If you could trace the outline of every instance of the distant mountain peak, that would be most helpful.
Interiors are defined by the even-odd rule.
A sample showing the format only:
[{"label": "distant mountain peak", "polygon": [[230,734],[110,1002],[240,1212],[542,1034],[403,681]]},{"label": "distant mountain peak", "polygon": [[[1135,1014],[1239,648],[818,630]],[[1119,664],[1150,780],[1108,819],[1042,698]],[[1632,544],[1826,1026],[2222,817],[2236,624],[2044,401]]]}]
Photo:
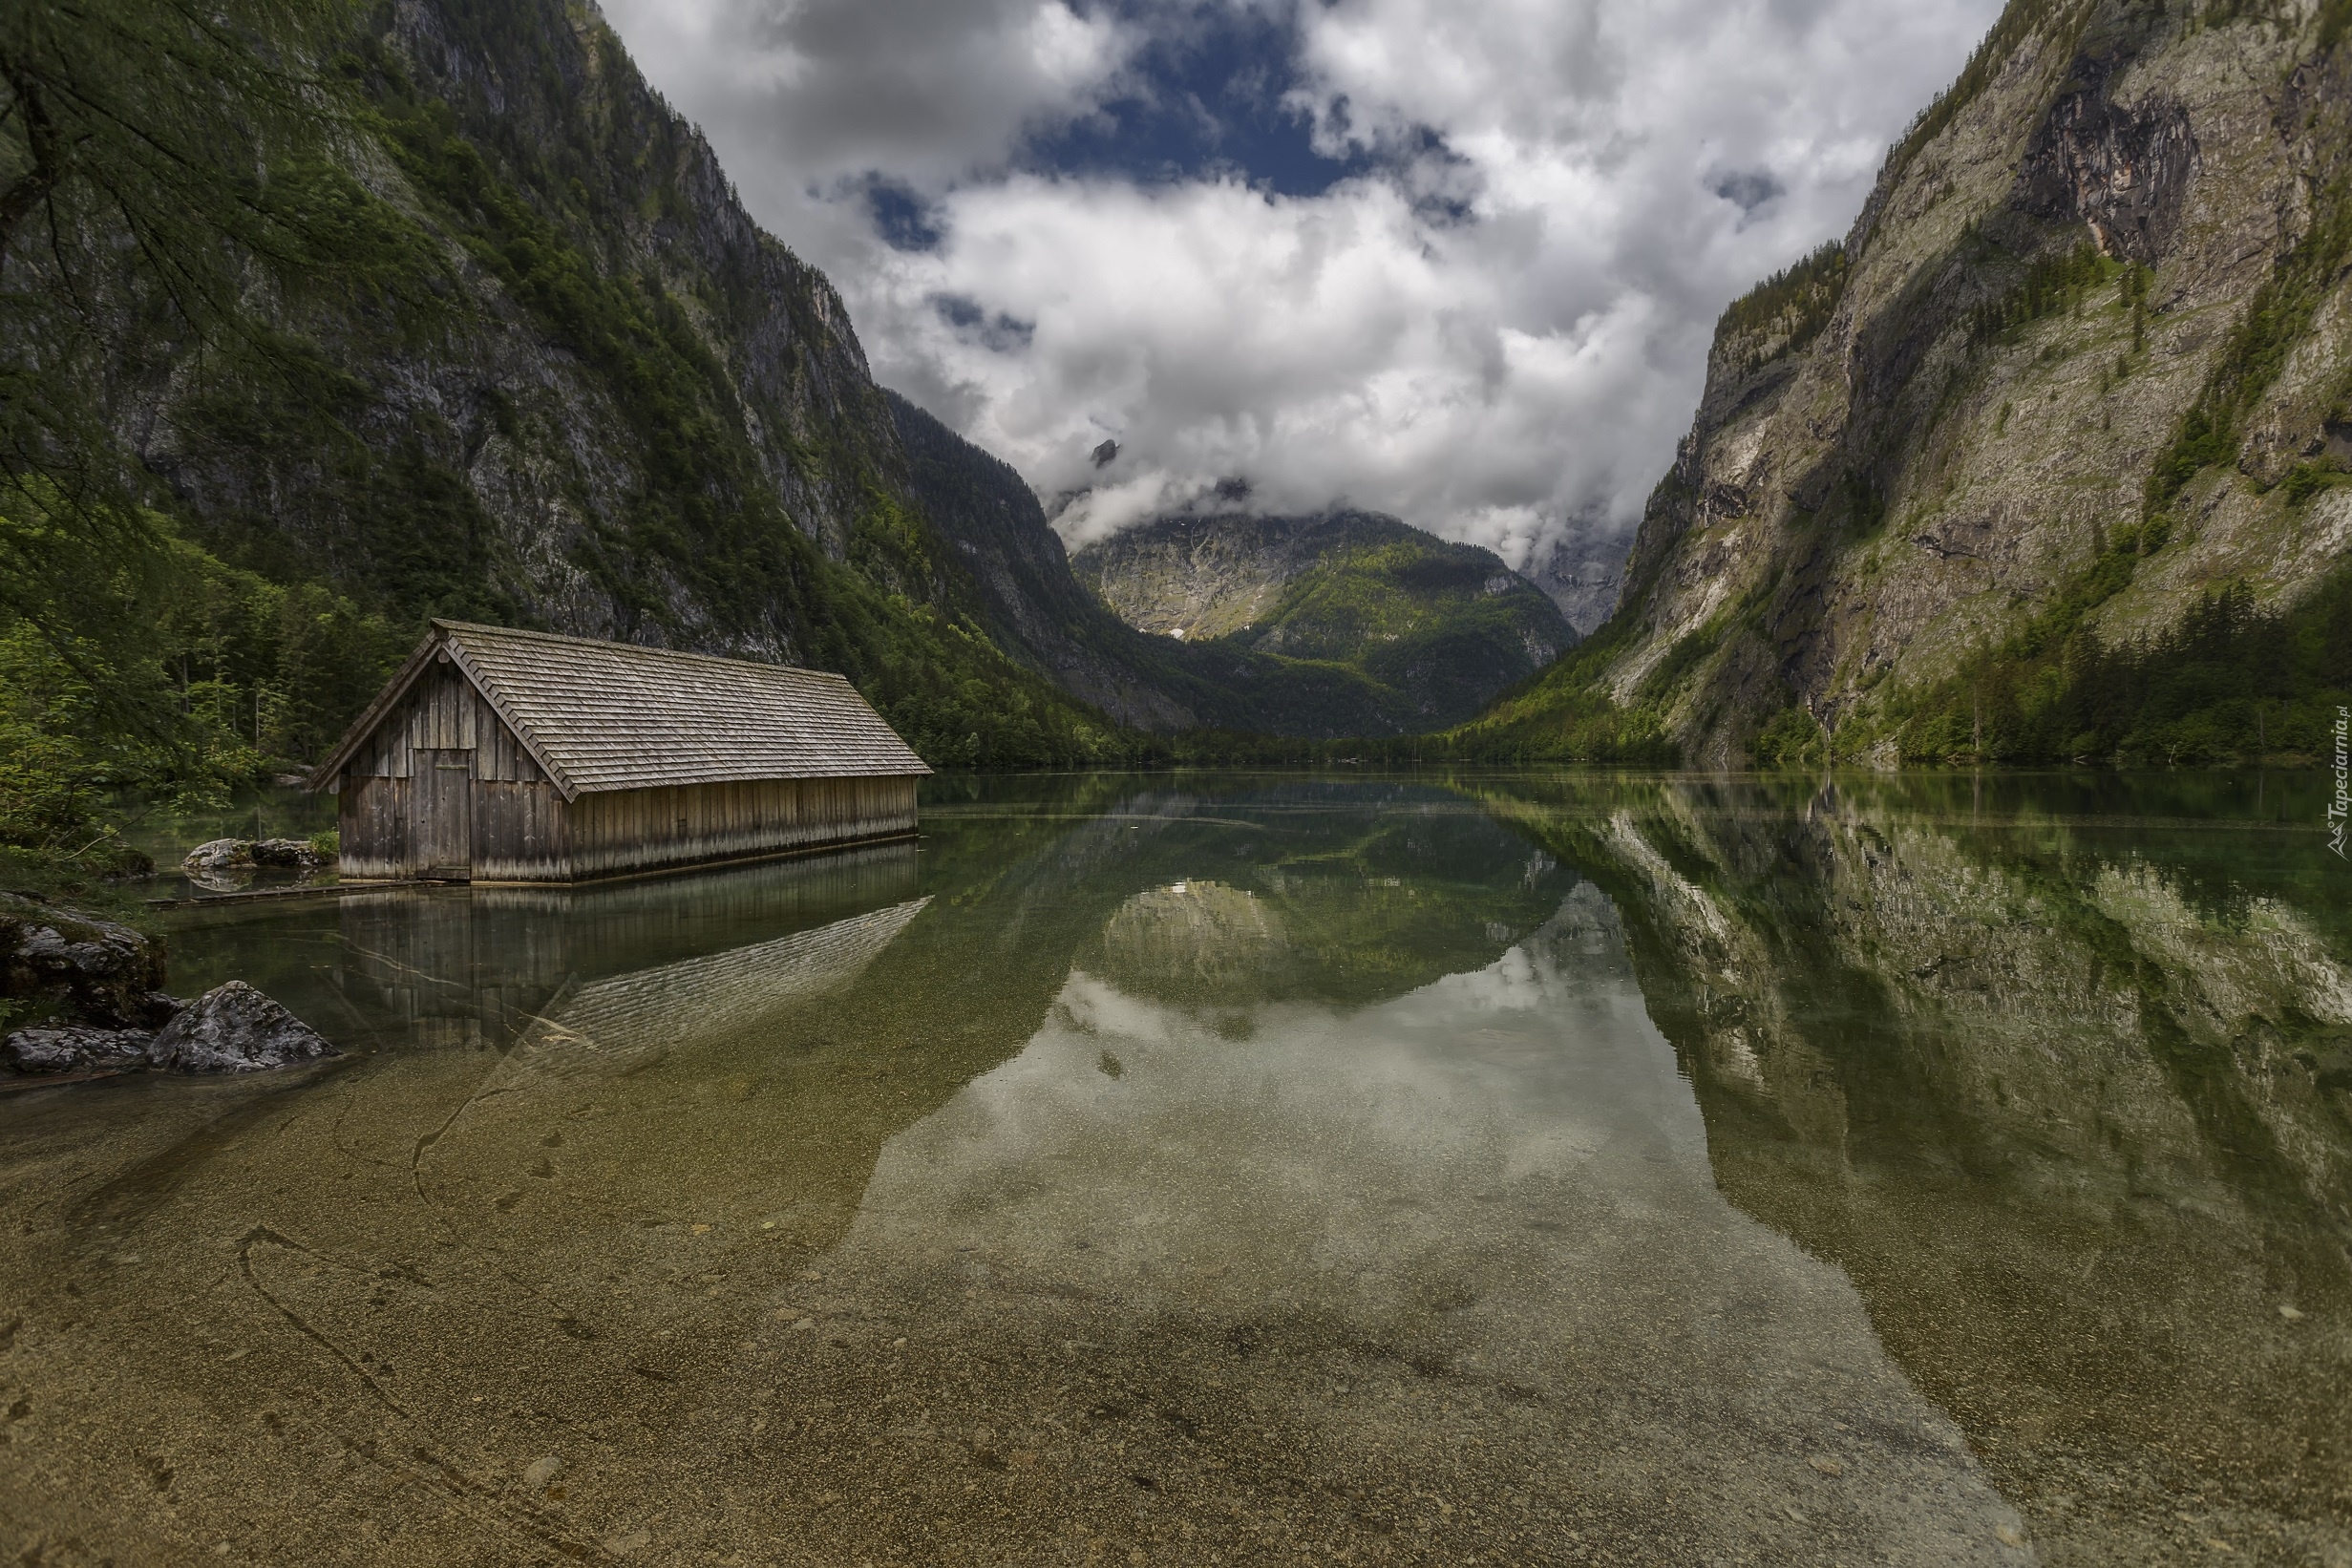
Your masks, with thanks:
[{"label": "distant mountain peak", "polygon": [[[1035,496],[1016,472],[894,393],[891,403],[923,505],[980,584],[989,627],[1000,643],[1069,690],[1126,722],[1159,731],[1197,726],[1313,737],[1406,733],[1460,721],[1508,683],[1535,672],[1576,639],[1550,602],[1488,551],[1443,541],[1390,518],[1348,510],[1270,519],[1232,510],[1184,513],[1153,521],[1069,556]],[[1105,584],[1131,567],[1167,587],[1164,603],[1152,607]],[[1200,562],[1176,567],[1170,552]]]},{"label": "distant mountain peak", "polygon": [[1401,691],[1432,726],[1459,721],[1500,690],[1542,668],[1577,640],[1576,631],[1545,594],[1485,548],[1444,540],[1388,515],[1336,507],[1314,515],[1267,516],[1234,509],[1166,515],[1084,547],[1071,561],[1077,575],[1127,624],[1148,633],[1356,667]]}]

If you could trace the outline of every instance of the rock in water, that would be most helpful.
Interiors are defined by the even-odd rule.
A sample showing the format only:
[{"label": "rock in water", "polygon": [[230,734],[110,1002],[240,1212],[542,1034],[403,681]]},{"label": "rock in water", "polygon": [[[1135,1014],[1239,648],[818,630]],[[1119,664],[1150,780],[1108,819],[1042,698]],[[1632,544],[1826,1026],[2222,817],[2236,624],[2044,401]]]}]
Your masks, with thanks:
[{"label": "rock in water", "polygon": [[0,1069],[21,1074],[137,1071],[146,1068],[153,1033],[139,1029],[112,1029],[80,1025],[21,1029],[0,1041]]},{"label": "rock in water", "polygon": [[307,840],[288,838],[269,838],[251,843],[248,847],[253,863],[259,866],[294,868],[306,871],[317,869],[330,863],[332,858],[322,853]]},{"label": "rock in water", "polygon": [[244,1071],[280,1068],[303,1061],[341,1054],[339,1050],[275,1001],[244,982],[231,981],[207,992],[188,1006],[156,1036],[147,1055],[153,1067],[187,1072]]},{"label": "rock in water", "polygon": [[231,838],[221,838],[201,844],[188,852],[182,861],[182,868],[191,874],[218,874],[249,867],[255,862],[253,841]]},{"label": "rock in water", "polygon": [[61,1010],[80,1022],[114,1028],[159,1027],[171,1017],[178,1004],[160,992],[166,975],[162,945],[125,926],[51,906],[28,898],[0,894],[0,998],[46,1005],[45,1010]]},{"label": "rock in water", "polygon": [[331,864],[335,857],[322,852],[307,839],[278,837],[254,840],[224,838],[208,841],[188,852],[181,863],[184,873],[198,884],[220,892],[244,886],[257,869],[289,869],[307,874]]}]

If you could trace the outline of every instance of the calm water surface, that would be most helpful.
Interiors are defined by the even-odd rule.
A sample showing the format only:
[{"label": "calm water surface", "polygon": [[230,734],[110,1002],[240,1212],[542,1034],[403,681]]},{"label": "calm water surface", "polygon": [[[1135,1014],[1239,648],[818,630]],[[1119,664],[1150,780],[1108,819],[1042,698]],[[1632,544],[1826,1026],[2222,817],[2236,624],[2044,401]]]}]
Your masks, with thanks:
[{"label": "calm water surface", "polygon": [[250,978],[349,1049],[339,1062],[263,1081],[128,1080],[0,1095],[0,1547],[24,1563],[2352,1563],[2352,874],[2324,850],[2318,778],[1747,781],[1511,773],[1407,781],[1260,775],[940,781],[920,845],[571,891],[404,890],[173,912],[176,988]]}]

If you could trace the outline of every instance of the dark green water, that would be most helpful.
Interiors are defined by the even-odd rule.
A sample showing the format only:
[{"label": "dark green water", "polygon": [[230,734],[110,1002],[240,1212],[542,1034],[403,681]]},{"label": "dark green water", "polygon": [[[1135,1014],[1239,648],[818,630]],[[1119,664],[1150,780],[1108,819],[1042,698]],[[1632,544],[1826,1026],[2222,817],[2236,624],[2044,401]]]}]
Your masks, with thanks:
[{"label": "dark green water", "polygon": [[1711,780],[1528,773],[1395,780],[1261,775],[938,781],[913,847],[564,891],[402,890],[175,912],[175,986],[252,979],[350,1050],[317,1070],[250,1081],[127,1080],[0,1095],[0,1546],[31,1562],[2352,1562],[2352,871],[2326,851],[2318,777]]}]

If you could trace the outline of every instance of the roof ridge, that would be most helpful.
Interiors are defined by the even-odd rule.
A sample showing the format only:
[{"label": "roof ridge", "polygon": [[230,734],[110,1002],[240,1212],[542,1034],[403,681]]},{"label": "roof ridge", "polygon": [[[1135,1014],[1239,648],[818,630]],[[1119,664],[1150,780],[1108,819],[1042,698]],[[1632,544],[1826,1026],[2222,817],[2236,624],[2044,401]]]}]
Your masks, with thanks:
[{"label": "roof ridge", "polygon": [[432,630],[315,776],[322,784],[407,698],[436,658],[472,688],[566,798],[616,790],[764,779],[918,776],[931,772],[920,755],[849,680],[832,671],[434,618]]},{"label": "roof ridge", "polygon": [[430,623],[434,627],[447,631],[488,634],[492,636],[609,649],[665,660],[687,660],[724,666],[816,676],[854,686],[845,675],[838,672],[762,660],[731,657],[690,650],[656,647],[632,643],[435,618]]}]

